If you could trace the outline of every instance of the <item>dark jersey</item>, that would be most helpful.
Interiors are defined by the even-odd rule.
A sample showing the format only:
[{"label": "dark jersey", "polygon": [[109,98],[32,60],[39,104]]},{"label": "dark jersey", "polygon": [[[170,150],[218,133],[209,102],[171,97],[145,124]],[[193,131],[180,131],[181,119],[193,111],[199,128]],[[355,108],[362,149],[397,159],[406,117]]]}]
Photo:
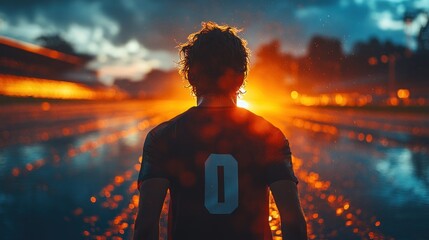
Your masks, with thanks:
[{"label": "dark jersey", "polygon": [[297,179],[293,173],[289,143],[280,130],[261,117],[256,115],[245,109],[234,107],[193,107],[180,115],[161,124],[149,132],[144,145],[142,167],[138,178],[139,186],[142,181],[151,178],[166,178],[170,181],[171,207],[169,239],[272,239],[268,221],[268,186],[272,183],[279,180],[288,180],[298,183]]}]

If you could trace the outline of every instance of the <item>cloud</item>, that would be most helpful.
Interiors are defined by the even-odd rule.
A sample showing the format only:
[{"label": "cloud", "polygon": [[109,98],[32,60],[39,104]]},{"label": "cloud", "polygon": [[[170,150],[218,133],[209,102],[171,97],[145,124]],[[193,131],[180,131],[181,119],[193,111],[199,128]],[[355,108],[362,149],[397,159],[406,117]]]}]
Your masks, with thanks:
[{"label": "cloud", "polygon": [[380,13],[375,13],[372,15],[373,19],[377,22],[378,27],[383,30],[403,30],[404,26],[404,25],[403,21],[393,19],[393,17],[392,13],[387,11],[384,11]]},{"label": "cloud", "polygon": [[[89,67],[98,70],[100,79],[107,84],[111,84],[113,79],[119,77],[125,77],[135,80],[141,80],[143,75],[150,71],[153,68],[171,68],[175,64],[171,61],[167,61],[167,55],[170,59],[174,59],[171,53],[163,50],[149,50],[138,41],[130,35],[124,42],[115,43],[114,38],[119,32],[119,25],[114,19],[106,16],[101,10],[101,4],[97,2],[91,2],[75,1],[61,4],[55,2],[42,8],[34,2],[30,3],[31,8],[21,9],[22,8],[12,9],[9,13],[0,12],[0,33],[14,38],[29,42],[33,42],[39,35],[58,33],[70,42],[78,52],[83,52],[92,54],[96,56],[96,61],[92,62]],[[18,1],[18,5],[25,4],[25,1]],[[48,0],[43,3],[51,3]]]},{"label": "cloud", "polygon": [[89,67],[93,69],[98,69],[98,73],[100,78],[104,83],[109,84],[113,83],[114,78],[126,78],[137,81],[141,80],[143,76],[153,69],[171,69],[176,63],[172,60],[177,58],[169,52],[160,50],[159,51],[149,50],[143,46],[135,39],[131,39],[126,43],[122,45],[115,45],[107,41],[102,42],[98,45],[99,53],[97,56],[97,61],[92,62]]},{"label": "cloud", "polygon": [[[405,1],[401,0],[368,1],[328,0],[324,1],[308,0],[271,1],[255,0],[198,0],[194,1],[188,0],[177,1],[169,0],[139,0],[117,1],[87,0],[15,0],[0,2],[0,34],[32,42],[40,34],[60,33],[80,51],[95,54],[98,60],[95,64],[106,73],[121,72],[132,72],[131,76],[135,77],[137,73],[144,74],[149,67],[172,68],[177,57],[175,46],[179,43],[185,41],[188,34],[199,29],[201,21],[211,20],[220,23],[225,23],[244,28],[243,36],[248,40],[250,46],[254,51],[260,44],[276,38],[282,41],[283,50],[303,55],[310,37],[317,33],[340,38],[347,50],[351,48],[355,42],[365,40],[372,36],[376,36],[382,39],[390,38],[397,43],[405,43],[405,37],[401,25],[402,15],[406,9],[428,6],[428,0]],[[124,69],[126,63],[133,67]],[[105,70],[112,65],[112,71]]]}]

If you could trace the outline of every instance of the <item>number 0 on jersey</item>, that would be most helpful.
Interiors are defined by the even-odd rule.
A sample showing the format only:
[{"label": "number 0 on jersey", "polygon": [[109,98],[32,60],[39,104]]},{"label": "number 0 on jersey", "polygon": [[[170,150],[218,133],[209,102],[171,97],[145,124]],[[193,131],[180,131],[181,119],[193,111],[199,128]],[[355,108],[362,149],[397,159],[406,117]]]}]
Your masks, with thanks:
[{"label": "number 0 on jersey", "polygon": [[238,206],[238,164],[236,159],[231,154],[210,154],[205,163],[205,206],[211,214],[231,214]]}]

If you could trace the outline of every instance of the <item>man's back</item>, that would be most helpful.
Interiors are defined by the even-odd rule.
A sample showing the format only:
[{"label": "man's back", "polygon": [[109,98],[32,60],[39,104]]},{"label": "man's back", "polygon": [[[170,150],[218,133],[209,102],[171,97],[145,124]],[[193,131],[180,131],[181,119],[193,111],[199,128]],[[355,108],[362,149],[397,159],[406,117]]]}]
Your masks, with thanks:
[{"label": "man's back", "polygon": [[143,181],[150,178],[168,178],[172,204],[169,236],[175,239],[271,239],[271,234],[268,223],[268,187],[271,183],[281,180],[289,180],[297,182],[292,170],[289,145],[281,131],[262,118],[244,109],[236,107],[191,107],[188,111],[173,119],[161,124],[149,133],[145,143],[143,154],[143,166],[139,176],[139,184]]},{"label": "man's back", "polygon": [[140,196],[138,212],[135,223],[134,239],[157,239],[159,216],[168,187],[170,189],[172,206],[169,219],[170,238],[177,239],[271,239],[268,221],[268,185],[272,191],[280,213],[283,237],[302,240],[307,238],[305,219],[299,201],[296,178],[293,174],[289,144],[279,129],[249,111],[236,107],[238,95],[243,94],[244,81],[248,71],[249,59],[249,50],[246,46],[246,41],[238,36],[239,29],[226,25],[221,25],[211,22],[203,22],[201,30],[189,35],[186,43],[179,45],[179,72],[189,83],[198,105],[173,119],[158,126],[148,134],[144,145],[142,166],[139,176],[139,186]]}]

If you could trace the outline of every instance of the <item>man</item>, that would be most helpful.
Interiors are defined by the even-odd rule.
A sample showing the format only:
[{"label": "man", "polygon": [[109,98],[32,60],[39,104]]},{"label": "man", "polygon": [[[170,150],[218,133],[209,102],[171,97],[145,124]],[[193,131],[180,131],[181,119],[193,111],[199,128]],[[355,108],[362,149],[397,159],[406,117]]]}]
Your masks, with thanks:
[{"label": "man", "polygon": [[268,221],[268,188],[272,191],[280,213],[282,229],[284,239],[307,239],[306,224],[298,197],[297,180],[293,172],[290,151],[288,142],[280,130],[262,118],[245,109],[236,107],[237,95],[241,93],[241,88],[247,73],[249,53],[244,40],[237,36],[238,30],[232,27],[218,25],[212,22],[202,23],[202,29],[188,37],[188,42],[180,46],[181,59],[180,64],[180,71],[183,77],[188,80],[197,99],[197,106],[192,108],[172,119],[159,125],[149,132],[144,145],[142,166],[138,181],[140,196],[139,208],[135,224],[134,239],[158,239],[158,228],[160,213],[167,189],[170,189],[171,201],[169,214],[168,239],[272,239]]}]

